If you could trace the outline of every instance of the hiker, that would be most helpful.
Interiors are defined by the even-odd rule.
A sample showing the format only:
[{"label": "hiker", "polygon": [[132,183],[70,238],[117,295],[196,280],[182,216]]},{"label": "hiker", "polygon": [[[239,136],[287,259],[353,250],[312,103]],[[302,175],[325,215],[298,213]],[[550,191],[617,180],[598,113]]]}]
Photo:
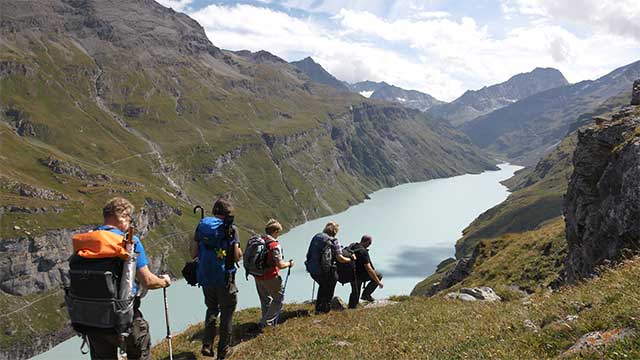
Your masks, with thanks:
[{"label": "hiker", "polygon": [[293,260],[283,261],[282,248],[277,240],[282,230],[282,226],[276,219],[270,219],[265,226],[265,231],[266,235],[263,237],[268,251],[266,261],[267,266],[262,276],[255,276],[256,288],[260,299],[262,316],[259,325],[261,329],[267,326],[274,326],[283,297],[283,282],[279,272],[280,269],[291,268],[294,266]]},{"label": "hiker", "polygon": [[329,221],[322,232],[317,234],[311,240],[306,257],[305,265],[313,280],[319,285],[315,308],[316,314],[327,313],[331,310],[331,300],[333,299],[337,278],[335,262],[348,263],[352,261],[356,257],[350,258],[343,256],[342,252],[342,248],[336,236],[340,225],[333,221]]},{"label": "hiker", "polygon": [[204,217],[197,227],[191,247],[192,258],[198,258],[197,279],[203,291],[206,306],[205,325],[201,353],[205,356],[214,357],[213,344],[216,334],[216,321],[220,313],[220,332],[217,355],[217,359],[226,359],[233,351],[231,345],[232,323],[232,317],[237,304],[237,288],[235,284],[235,264],[243,256],[239,244],[239,237],[237,229],[233,223],[234,218],[233,213],[234,209],[232,203],[224,198],[218,198],[212,208],[213,217]]},{"label": "hiker", "polygon": [[361,299],[367,301],[374,301],[372,294],[378,287],[383,288],[384,286],[381,281],[382,277],[382,274],[374,268],[371,262],[368,249],[372,243],[372,237],[369,235],[363,235],[360,242],[351,244],[348,248],[352,253],[356,255],[355,268],[355,279],[351,282],[352,290],[349,300],[349,308],[356,308],[359,302],[360,296],[360,291],[364,283],[369,282],[364,288]]},{"label": "hiker", "polygon": [[[129,335],[124,340],[128,359],[149,359],[151,340],[148,323],[140,311],[140,297],[136,296],[134,302],[134,313]],[[132,214],[135,209],[131,202],[121,197],[115,197],[107,202],[103,208],[104,224],[96,229],[114,233],[121,237],[125,235],[132,223]],[[138,237],[134,235],[134,251],[137,255],[135,276],[139,284],[148,289],[166,288],[172,283],[168,275],[157,276],[150,271],[144,247]],[[89,333],[88,337],[91,359],[118,359],[118,348],[122,340],[119,335],[113,333]],[[138,292],[138,285],[134,283],[133,292],[135,296]],[[93,315],[99,318],[99,313]]]}]

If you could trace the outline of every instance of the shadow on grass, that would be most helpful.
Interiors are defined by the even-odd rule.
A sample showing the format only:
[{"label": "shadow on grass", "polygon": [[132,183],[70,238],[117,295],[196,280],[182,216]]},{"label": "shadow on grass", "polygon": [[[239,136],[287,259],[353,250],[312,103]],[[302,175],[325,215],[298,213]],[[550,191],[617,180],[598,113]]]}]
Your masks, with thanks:
[{"label": "shadow on grass", "polygon": [[[186,351],[185,352],[181,352],[173,355],[173,359],[176,360],[192,360],[197,359],[196,355],[192,352]],[[165,359],[169,359],[168,355]]]},{"label": "shadow on grass", "polygon": [[[233,328],[232,343],[232,347],[240,343],[253,339],[262,333],[257,322],[247,322],[239,324],[234,324]],[[290,319],[310,316],[313,311],[306,309],[299,309],[297,310],[283,310],[280,315],[278,322],[279,326]],[[201,341],[204,333],[204,329],[201,329],[190,337],[190,341]],[[179,358],[182,359],[192,359],[188,357],[186,358]],[[216,324],[219,325],[219,320]]]}]

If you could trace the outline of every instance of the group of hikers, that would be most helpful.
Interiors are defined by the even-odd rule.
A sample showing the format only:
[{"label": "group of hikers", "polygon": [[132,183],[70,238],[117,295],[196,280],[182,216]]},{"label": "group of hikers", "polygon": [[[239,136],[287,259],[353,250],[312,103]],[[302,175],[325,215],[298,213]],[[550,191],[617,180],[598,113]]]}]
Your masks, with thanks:
[{"label": "group of hikers", "polygon": [[[147,289],[165,289],[173,283],[169,275],[155,275],[150,271],[144,247],[139,238],[133,233],[132,217],[135,207],[126,199],[118,196],[108,201],[103,208],[104,224],[89,232],[75,235],[73,239],[74,253],[70,259],[70,284],[66,288],[65,299],[72,325],[84,338],[82,349],[88,342],[91,359],[118,359],[118,349],[127,354],[128,359],[150,359],[150,344],[149,327],[140,310],[140,301]],[[261,318],[258,325],[260,330],[277,325],[283,303],[286,283],[279,274],[282,269],[291,269],[295,264],[293,260],[284,261],[282,245],[277,241],[284,228],[276,219],[270,219],[265,226],[265,234],[252,236],[248,241],[243,255],[237,228],[234,224],[234,208],[230,200],[220,197],[214,203],[211,217],[204,217],[204,211],[189,247],[192,260],[186,264],[183,273],[188,283],[202,287],[206,309],[201,352],[203,356],[214,357],[214,340],[218,334],[217,359],[226,359],[234,352],[231,345],[232,319],[237,303],[238,290],[234,281],[238,263],[242,258],[247,276],[253,275],[261,307]],[[373,237],[364,234],[360,241],[343,248],[337,238],[339,226],[335,221],[329,221],[322,231],[312,237],[306,256],[305,266],[311,277],[319,286],[314,310],[318,314],[330,312],[335,289],[338,281],[352,284],[348,307],[357,308],[360,300],[373,301],[372,294],[378,287],[383,287],[382,274],[373,267],[368,251]],[[170,340],[169,322],[167,313],[167,335]],[[219,335],[217,329],[217,317],[220,316]]]}]

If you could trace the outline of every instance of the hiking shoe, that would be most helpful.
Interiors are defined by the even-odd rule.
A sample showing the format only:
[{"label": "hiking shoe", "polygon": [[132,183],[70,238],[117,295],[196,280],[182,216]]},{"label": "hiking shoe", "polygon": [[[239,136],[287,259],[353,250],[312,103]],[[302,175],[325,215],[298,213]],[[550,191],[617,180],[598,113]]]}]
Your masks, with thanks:
[{"label": "hiking shoe", "polygon": [[375,299],[370,295],[363,295],[362,294],[361,299],[366,301],[371,302],[375,301]]},{"label": "hiking shoe", "polygon": [[218,355],[217,360],[224,360],[230,358],[234,352],[235,351],[233,347],[227,347],[226,349],[218,352]]},{"label": "hiking shoe", "polygon": [[201,354],[204,356],[209,357],[214,357],[214,353],[212,349],[212,347],[210,344],[209,346],[203,345],[201,350]]}]

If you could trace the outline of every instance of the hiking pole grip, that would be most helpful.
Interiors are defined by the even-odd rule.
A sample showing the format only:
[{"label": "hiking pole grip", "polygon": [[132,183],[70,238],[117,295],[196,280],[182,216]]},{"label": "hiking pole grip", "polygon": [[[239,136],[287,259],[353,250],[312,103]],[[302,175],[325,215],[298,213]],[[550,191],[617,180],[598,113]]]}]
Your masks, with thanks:
[{"label": "hiking pole grip", "polygon": [[193,208],[194,215],[195,214],[196,214],[199,208],[200,212],[201,218],[202,220],[204,217],[204,210],[202,206],[198,205]]}]

